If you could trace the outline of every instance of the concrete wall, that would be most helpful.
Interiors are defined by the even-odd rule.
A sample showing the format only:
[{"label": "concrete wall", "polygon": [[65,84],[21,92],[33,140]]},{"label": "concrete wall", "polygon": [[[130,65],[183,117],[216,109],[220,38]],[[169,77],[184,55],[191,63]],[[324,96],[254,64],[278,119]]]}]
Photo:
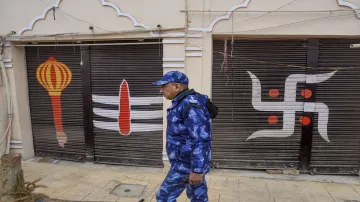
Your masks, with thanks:
[{"label": "concrete wall", "polygon": [[[36,1],[18,0],[16,1],[2,1],[0,11],[0,35],[5,35],[12,31],[22,35],[37,35],[73,33],[84,34],[93,34],[89,29],[90,25],[94,27],[94,33],[96,34],[137,30],[156,29],[159,24],[165,29],[185,28],[186,24],[185,10],[186,0],[155,0],[151,1],[135,0],[131,1],[119,0],[106,1],[102,0],[50,0]],[[295,0],[275,0],[271,1],[255,0],[217,0],[191,1],[187,0],[189,12],[189,30],[206,30],[215,34],[270,35],[353,35],[359,34],[358,19],[353,10],[347,6],[340,6],[340,4],[347,4],[355,8],[360,6],[360,0]],[[292,11],[319,11],[319,10],[328,12],[289,12]],[[59,7],[54,11],[48,7],[52,5]],[[253,11],[282,11],[280,12],[255,12]],[[237,11],[232,16],[230,11],[231,9]],[[207,12],[193,12],[193,10],[203,11]],[[223,16],[223,20],[218,19]]]},{"label": "concrete wall", "polygon": [[[345,2],[334,0],[299,0],[295,1],[291,0],[277,0],[271,1],[255,0],[243,1],[242,5],[235,1],[212,1],[212,4],[207,3],[203,5],[199,3],[197,4],[190,4],[190,10],[200,10],[227,11],[233,6],[246,8],[240,8],[233,15],[229,16],[229,20],[223,20],[216,23],[212,30],[209,26],[214,20],[221,16],[225,16],[226,12],[201,13],[191,12],[190,17],[191,21],[190,30],[196,30],[210,28],[207,30],[214,34],[241,35],[250,36],[254,35],[257,36],[261,35],[300,36],[321,35],[319,36],[332,35],[351,35],[355,36],[359,34],[358,25],[359,21],[354,12],[343,6],[339,6],[339,2]],[[354,6],[360,6],[360,0],[347,1],[352,2]],[[328,11],[326,12],[290,12],[292,11]],[[251,11],[279,11],[277,12],[253,12]],[[345,11],[334,11],[341,9]]]},{"label": "concrete wall", "polygon": [[[4,77],[1,72],[0,75],[0,98],[1,102],[0,107],[0,139],[2,139],[3,135],[4,134],[7,122],[7,107],[5,90],[4,83]],[[0,145],[0,154],[4,154],[5,152],[6,145],[6,141],[3,141]]]},{"label": "concrete wall", "polygon": [[[20,47],[8,46],[5,50],[4,58],[12,61],[10,62],[6,62],[6,73],[8,78],[10,90],[10,94],[13,105],[12,106],[12,126],[10,132],[12,144],[10,144],[12,153],[21,153],[24,159],[27,159],[33,157],[34,153],[32,135],[28,95],[27,76],[24,47]],[[1,102],[0,113],[0,138],[2,138],[9,122],[6,96],[5,91],[5,78],[2,74],[2,85],[0,89]],[[7,141],[6,140],[1,145],[1,153],[3,154],[5,150]]]},{"label": "concrete wall", "polygon": [[[190,79],[190,86],[200,92],[211,95],[212,42],[213,38],[236,37],[291,37],[302,38],[318,36],[325,37],[356,37],[360,32],[360,20],[351,7],[360,7],[360,0],[273,0],[269,1],[259,0],[206,0],[200,1],[178,0],[155,0],[151,1],[137,0],[128,1],[124,0],[48,0],[38,1],[19,0],[15,1],[2,1],[0,9],[0,35],[4,35],[16,30],[16,34],[11,36],[12,44],[16,44],[26,41],[67,41],[74,42],[78,40],[106,40],[136,38],[164,38],[164,73],[171,70],[179,70],[186,73]],[[24,48],[12,46],[7,48],[5,56],[12,59],[13,68],[8,69],[12,95],[14,99],[14,120],[12,133],[14,139],[23,140],[23,150],[14,152],[21,152],[28,157],[33,156],[31,125],[29,110],[24,52]],[[2,135],[6,119],[6,110],[4,103],[4,89],[0,86],[0,131]],[[164,129],[166,129],[166,108],[170,105],[169,101],[164,100]],[[157,28],[160,24],[163,30],[160,36]],[[289,12],[292,11],[320,11],[327,12]],[[188,8],[188,17],[183,11]],[[89,30],[89,26],[94,26],[94,31]],[[57,7],[54,12],[50,5]],[[283,11],[281,12],[265,12],[267,11]],[[232,12],[233,10],[242,12]]]},{"label": "concrete wall", "polygon": [[[152,1],[134,0],[130,1],[122,0],[105,1],[101,0],[48,0],[38,1],[19,0],[15,1],[1,1],[0,16],[1,23],[0,34],[6,34],[10,31],[19,31],[25,27],[35,28],[22,33],[26,35],[43,34],[78,33],[91,33],[88,28],[90,25],[94,26],[95,33],[107,33],[113,31],[118,31],[135,30],[134,25],[138,25],[136,29],[143,29],[143,26],[154,30],[159,23],[165,28],[175,28],[184,27],[184,13],[180,13],[179,10],[184,8],[184,1],[172,0],[156,0]],[[43,17],[43,13],[49,5],[55,5],[59,7],[55,11],[55,17],[52,9],[48,11],[45,16],[45,20],[40,20],[32,26],[31,21],[37,16]]]}]

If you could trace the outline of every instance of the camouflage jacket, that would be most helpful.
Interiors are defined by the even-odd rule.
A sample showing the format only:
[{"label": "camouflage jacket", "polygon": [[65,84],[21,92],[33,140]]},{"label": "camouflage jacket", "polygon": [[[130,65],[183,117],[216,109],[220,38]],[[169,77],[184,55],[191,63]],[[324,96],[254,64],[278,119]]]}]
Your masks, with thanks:
[{"label": "camouflage jacket", "polygon": [[[206,107],[206,101],[208,96],[200,94],[191,94],[184,96],[186,90],[178,94],[172,102],[172,105],[167,110],[167,115],[166,148],[169,159],[171,165],[171,169],[181,172],[187,173],[191,172],[202,173],[206,173],[210,171],[211,151],[211,121],[210,114]],[[190,105],[196,105],[201,107],[189,107],[186,114],[183,114],[184,110]]]}]

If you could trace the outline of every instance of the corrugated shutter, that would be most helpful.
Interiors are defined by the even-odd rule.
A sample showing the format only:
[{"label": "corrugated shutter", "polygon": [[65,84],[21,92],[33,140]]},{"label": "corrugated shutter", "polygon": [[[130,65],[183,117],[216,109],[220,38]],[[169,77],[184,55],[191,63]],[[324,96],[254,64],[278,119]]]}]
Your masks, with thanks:
[{"label": "corrugated shutter", "polygon": [[360,165],[360,98],[360,49],[349,49],[350,44],[360,43],[360,40],[340,39],[320,39],[319,62],[319,68],[318,73],[328,73],[335,70],[324,67],[351,67],[356,66],[359,68],[343,69],[339,70],[328,80],[317,85],[316,102],[323,103],[328,106],[329,111],[327,127],[327,134],[330,142],[328,142],[321,137],[318,131],[318,115],[315,113],[314,133],[313,138],[311,158],[311,170],[314,174],[318,173],[351,174],[358,174]]},{"label": "corrugated shutter", "polygon": [[[80,58],[80,47],[26,47],[26,56],[30,104],[32,127],[34,140],[35,154],[38,156],[50,156],[70,160],[85,161],[83,118],[82,89]],[[56,95],[50,96],[47,90],[39,82],[36,75],[37,68],[43,63],[47,61],[50,57],[54,57],[59,62],[63,63],[71,70],[72,76],[66,71],[64,67],[57,68],[58,72],[52,64],[47,65],[49,72],[43,71],[40,81],[46,83],[47,89],[52,87],[48,85],[56,85],[55,88],[59,90],[66,80],[71,80],[68,86],[64,88],[60,97],[60,102],[56,100]],[[64,133],[67,135],[67,142],[63,148],[59,145],[56,134],[57,134],[55,121],[58,125],[62,119]],[[57,110],[61,112],[54,117]],[[61,102],[61,108],[57,105]]]},{"label": "corrugated shutter", "polygon": [[[131,165],[162,167],[163,115],[162,94],[161,96],[158,89],[151,84],[163,76],[162,57],[162,45],[130,45],[128,46],[102,46],[90,48],[91,82],[92,90],[94,129],[95,143],[94,141],[95,155],[95,161],[98,162]],[[130,103],[131,122],[129,122],[129,107],[128,103]],[[131,96],[129,102],[127,102],[127,95]],[[122,93],[119,92],[121,84]],[[119,122],[119,110],[121,118]]]},{"label": "corrugated shutter", "polygon": [[[264,64],[243,59],[246,58],[262,61],[275,62],[285,64],[306,66],[307,62],[307,54],[306,41],[302,40],[235,40],[233,47],[233,58],[229,57],[232,49],[230,40],[228,40],[227,51],[229,55],[226,72],[221,72],[221,67],[224,60],[223,55],[217,52],[224,52],[224,40],[215,40],[213,44],[214,53],[213,62],[212,99],[219,107],[219,115],[213,122],[213,163],[215,167],[222,168],[249,168],[253,169],[284,168],[299,168],[299,159],[300,141],[302,128],[299,119],[302,113],[300,110],[296,112],[294,132],[290,132],[289,137],[270,137],[259,137],[247,140],[254,132],[262,130],[281,130],[283,127],[283,112],[277,111],[261,111],[255,110],[252,104],[252,80],[248,71],[257,77],[261,83],[261,101],[270,103],[263,106],[267,109],[271,110],[275,108],[271,103],[278,103],[284,101],[285,80],[292,74],[305,74],[305,70],[298,68],[281,66],[274,64]],[[296,101],[303,101],[301,94],[304,84],[299,82],[296,89]],[[277,124],[270,125],[268,121],[276,121],[275,115],[278,119]],[[269,96],[269,90],[273,89],[271,92],[274,97]],[[280,94],[276,97],[277,92]],[[289,96],[295,96],[295,94]]]}]

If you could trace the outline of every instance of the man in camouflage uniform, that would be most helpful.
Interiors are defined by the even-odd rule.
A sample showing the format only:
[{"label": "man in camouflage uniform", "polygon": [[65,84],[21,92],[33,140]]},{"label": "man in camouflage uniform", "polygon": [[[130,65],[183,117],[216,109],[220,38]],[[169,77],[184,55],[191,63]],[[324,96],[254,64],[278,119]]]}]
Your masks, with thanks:
[{"label": "man in camouflage uniform", "polygon": [[207,96],[196,93],[192,90],[187,89],[189,81],[186,75],[177,71],[172,71],[165,74],[160,81],[155,82],[154,85],[161,86],[161,92],[167,100],[172,100],[172,104],[167,110],[166,148],[171,167],[165,179],[157,192],[156,197],[158,202],[171,202],[176,201],[176,198],[181,195],[185,188],[187,189],[186,193],[191,202],[208,202],[207,187],[205,176],[210,170],[211,150],[211,120],[209,111],[206,106]]}]

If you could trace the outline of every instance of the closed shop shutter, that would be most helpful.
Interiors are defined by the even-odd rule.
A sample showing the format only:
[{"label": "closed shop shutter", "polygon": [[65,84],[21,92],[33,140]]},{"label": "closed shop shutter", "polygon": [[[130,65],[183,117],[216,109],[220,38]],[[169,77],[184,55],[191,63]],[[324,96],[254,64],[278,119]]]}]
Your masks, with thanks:
[{"label": "closed shop shutter", "polygon": [[94,134],[95,138],[94,145],[95,161],[105,163],[161,167],[163,166],[162,157],[163,133],[163,99],[159,92],[159,89],[151,84],[163,76],[162,57],[162,45],[144,45],[104,46],[94,47],[90,47],[91,85],[92,89]]},{"label": "closed shop shutter", "polygon": [[[304,101],[301,92],[304,87],[304,82],[295,83],[297,79],[305,80],[305,69],[274,64],[274,62],[284,64],[306,66],[307,62],[307,54],[306,41],[302,40],[235,40],[232,48],[230,39],[227,44],[228,62],[222,67],[224,60],[224,55],[218,52],[224,52],[224,40],[214,40],[213,45],[213,66],[212,89],[212,99],[219,107],[219,115],[213,122],[213,150],[212,154],[214,167],[221,168],[239,168],[262,169],[274,168],[278,169],[299,167],[299,155],[302,126],[299,120],[302,114],[303,109],[300,105]],[[246,59],[271,62],[269,63],[260,63]],[[233,54],[233,58],[229,57],[232,49]],[[295,74],[302,74],[299,79]],[[254,103],[251,102],[254,97]]]},{"label": "closed shop shutter", "polygon": [[26,56],[28,80],[30,108],[35,151],[36,156],[50,156],[68,160],[85,161],[84,135],[83,120],[82,88],[80,60],[80,47],[26,47]]},{"label": "closed shop shutter", "polygon": [[[340,39],[320,39],[319,55],[319,68],[318,73],[334,73],[332,77],[326,81],[317,85],[316,102],[325,104],[328,108],[328,112],[324,111],[326,119],[320,120],[320,128],[318,123],[319,119],[319,115],[315,114],[314,128],[310,167],[313,173],[340,174],[358,174],[360,165],[360,137],[359,133],[360,129],[360,68],[341,69],[335,72],[335,69],[329,69],[328,67],[360,67],[360,49],[349,49],[350,44],[360,43],[360,40]],[[319,128],[327,129],[327,134],[324,130],[319,134]]]}]

